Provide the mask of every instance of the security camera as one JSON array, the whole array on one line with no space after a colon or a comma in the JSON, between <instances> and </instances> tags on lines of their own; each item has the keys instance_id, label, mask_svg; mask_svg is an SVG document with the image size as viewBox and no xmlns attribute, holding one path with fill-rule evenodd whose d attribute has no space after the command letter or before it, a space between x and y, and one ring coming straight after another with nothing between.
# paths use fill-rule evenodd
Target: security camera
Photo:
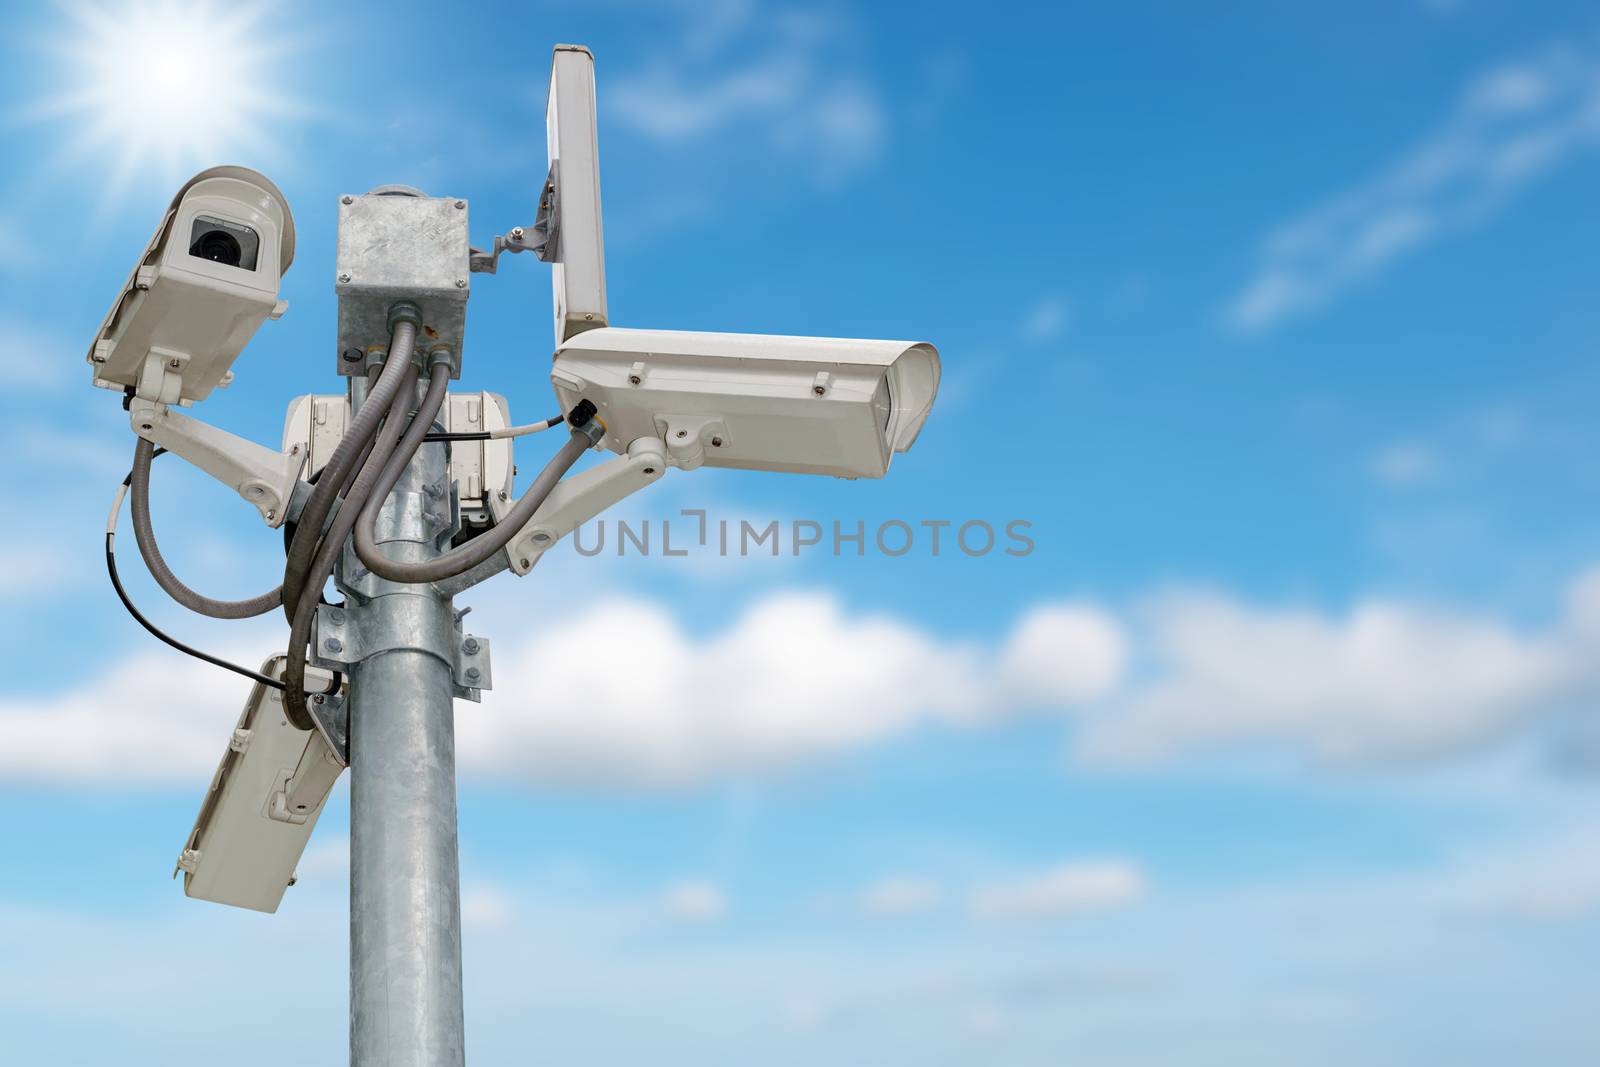
<instances>
[{"instance_id":1,"label":"security camera","mask_svg":"<svg viewBox=\"0 0 1600 1067\"><path fill-rule=\"evenodd\" d=\"M265 318L278 318L287 306L278 296L281 277L294 259L295 234L292 216L283 195L270 180L248 168L225 165L200 172L179 190L93 340L87 355L96 387L127 390L156 403L190 405L231 380L230 366Z\"/></svg>"},{"instance_id":2,"label":"security camera","mask_svg":"<svg viewBox=\"0 0 1600 1067\"><path fill-rule=\"evenodd\" d=\"M346 764L334 747L343 739L326 737L320 729L305 731L294 726L285 714L281 692L258 683L250 693L178 862L187 896L264 912L275 912L287 887L295 881L295 870L328 796ZM281 678L287 657L280 654L267 659L262 674ZM309 668L306 676L313 684L327 685L334 676L318 668ZM333 693L326 700L342 707L343 693Z\"/></svg>"},{"instance_id":3,"label":"security camera","mask_svg":"<svg viewBox=\"0 0 1600 1067\"><path fill-rule=\"evenodd\" d=\"M877 478L885 475L893 455L910 449L929 413L938 385L941 364L934 346L918 342L641 330L607 327L581 332L563 342L555 352L552 380L564 410L586 398L595 404L606 431L600 445L623 455L640 438L661 438L673 465L686 469L708 466Z\"/></svg>"}]
</instances>

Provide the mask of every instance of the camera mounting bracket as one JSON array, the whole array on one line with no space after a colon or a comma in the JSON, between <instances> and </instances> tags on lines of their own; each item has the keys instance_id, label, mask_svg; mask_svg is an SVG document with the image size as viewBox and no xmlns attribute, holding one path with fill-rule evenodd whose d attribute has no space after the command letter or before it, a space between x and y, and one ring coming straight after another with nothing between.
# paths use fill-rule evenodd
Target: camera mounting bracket
<instances>
[{"instance_id":1,"label":"camera mounting bracket","mask_svg":"<svg viewBox=\"0 0 1600 1067\"><path fill-rule=\"evenodd\" d=\"M632 442L625 456L618 456L599 466L560 481L525 526L513 537L506 549L510 570L519 576L527 574L548 549L578 526L637 491L659 479L667 466L667 447L660 438L643 437Z\"/></svg>"},{"instance_id":2,"label":"camera mounting bracket","mask_svg":"<svg viewBox=\"0 0 1600 1067\"><path fill-rule=\"evenodd\" d=\"M178 455L232 489L257 508L270 528L280 526L286 517L305 459L305 451L297 444L281 453L210 425L195 418L171 410L169 406L135 396L129 402L130 425L139 436Z\"/></svg>"},{"instance_id":3,"label":"camera mounting bracket","mask_svg":"<svg viewBox=\"0 0 1600 1067\"><path fill-rule=\"evenodd\" d=\"M531 227L514 226L506 235L495 235L491 251L486 252L475 248L470 250L469 263L471 272L496 274L501 253L507 251L515 253L532 250L541 261L551 262L555 259L559 236L559 191L555 166L552 165L540 195L536 219Z\"/></svg>"}]
</instances>

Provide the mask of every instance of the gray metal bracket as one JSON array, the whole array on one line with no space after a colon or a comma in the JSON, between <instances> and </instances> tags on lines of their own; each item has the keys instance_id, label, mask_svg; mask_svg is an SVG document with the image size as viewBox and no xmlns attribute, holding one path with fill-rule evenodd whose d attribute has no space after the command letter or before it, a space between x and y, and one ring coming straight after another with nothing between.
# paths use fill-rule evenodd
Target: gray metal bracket
<instances>
[{"instance_id":1,"label":"gray metal bracket","mask_svg":"<svg viewBox=\"0 0 1600 1067\"><path fill-rule=\"evenodd\" d=\"M307 706L315 722L316 727L340 761L343 766L349 766L348 728L349 722L349 710L344 691L336 693L307 695Z\"/></svg>"},{"instance_id":2,"label":"gray metal bracket","mask_svg":"<svg viewBox=\"0 0 1600 1067\"><path fill-rule=\"evenodd\" d=\"M531 227L516 226L506 234L495 236L490 252L472 248L469 253L469 265L472 272L497 274L499 256L504 252L533 251L541 261L550 262L554 261L559 239L559 191L556 179L556 166L552 164L540 196L536 220Z\"/></svg>"},{"instance_id":3,"label":"gray metal bracket","mask_svg":"<svg viewBox=\"0 0 1600 1067\"><path fill-rule=\"evenodd\" d=\"M311 663L328 669L346 671L367 658L393 650L421 651L444 659L451 666L453 687L456 697L480 703L483 691L493 688L489 638L464 633L458 620L448 632L425 633L420 627L405 627L399 636L383 636L370 633L361 625L362 611L324 603L317 608L312 633ZM338 750L330 729L324 731L334 748ZM425 613L418 618L431 617L431 613ZM339 714L336 708L329 715Z\"/></svg>"}]
</instances>

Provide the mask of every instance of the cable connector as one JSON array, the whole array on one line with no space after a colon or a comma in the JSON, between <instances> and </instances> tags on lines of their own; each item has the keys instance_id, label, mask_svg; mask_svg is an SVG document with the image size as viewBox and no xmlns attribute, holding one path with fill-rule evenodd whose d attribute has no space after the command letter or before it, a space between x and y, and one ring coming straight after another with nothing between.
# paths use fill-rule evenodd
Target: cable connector
<instances>
[{"instance_id":1,"label":"cable connector","mask_svg":"<svg viewBox=\"0 0 1600 1067\"><path fill-rule=\"evenodd\" d=\"M566 414L566 422L575 429L581 429L583 424L594 418L598 410L595 404L587 399L582 399Z\"/></svg>"},{"instance_id":2,"label":"cable connector","mask_svg":"<svg viewBox=\"0 0 1600 1067\"><path fill-rule=\"evenodd\" d=\"M593 402L587 399L581 399L568 413L565 420L572 432L587 437L592 445L597 445L606 433L606 426L597 416L597 408Z\"/></svg>"}]
</instances>

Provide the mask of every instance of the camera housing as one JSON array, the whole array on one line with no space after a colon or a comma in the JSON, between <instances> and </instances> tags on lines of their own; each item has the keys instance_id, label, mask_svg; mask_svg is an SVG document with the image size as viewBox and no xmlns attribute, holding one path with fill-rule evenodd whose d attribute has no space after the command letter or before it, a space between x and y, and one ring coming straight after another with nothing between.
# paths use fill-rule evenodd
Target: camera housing
<instances>
[{"instance_id":1,"label":"camera housing","mask_svg":"<svg viewBox=\"0 0 1600 1067\"><path fill-rule=\"evenodd\" d=\"M581 332L562 343L555 352L552 381L563 410L586 398L593 402L607 431L600 445L622 455L639 438L661 438L673 465L685 469L707 466L873 478L884 476L895 453L909 450L927 417L938 387L941 366L935 346L922 342L623 329L608 327Z\"/></svg>"},{"instance_id":2,"label":"camera housing","mask_svg":"<svg viewBox=\"0 0 1600 1067\"><path fill-rule=\"evenodd\" d=\"M187 896L263 912L275 912L287 887L295 881L295 871L326 800L345 765L320 730L301 730L287 721L280 692L258 683L251 690L178 861ZM280 678L287 658L281 654L268 658L261 673ZM326 685L334 676L314 667L307 674L314 683ZM341 702L344 694L334 694L327 699Z\"/></svg>"},{"instance_id":3,"label":"camera housing","mask_svg":"<svg viewBox=\"0 0 1600 1067\"><path fill-rule=\"evenodd\" d=\"M202 171L180 188L90 345L87 356L96 386L122 391L131 388L138 396L156 403L190 405L231 380L231 365L265 319L279 317L287 307L279 298L280 279L293 260L295 241L293 218L283 195L271 181L247 167L223 166Z\"/></svg>"}]
</instances>

